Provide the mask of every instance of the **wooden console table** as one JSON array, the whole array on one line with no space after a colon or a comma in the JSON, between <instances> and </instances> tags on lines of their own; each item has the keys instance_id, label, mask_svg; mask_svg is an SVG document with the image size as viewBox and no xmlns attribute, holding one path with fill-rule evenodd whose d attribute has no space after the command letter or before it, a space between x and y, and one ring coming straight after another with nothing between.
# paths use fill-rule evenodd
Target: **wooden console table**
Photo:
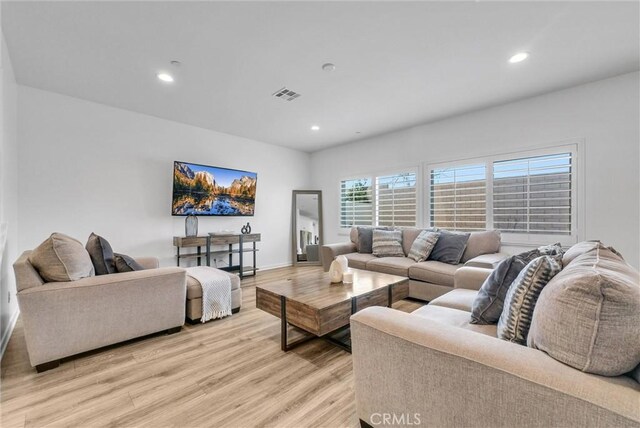
<instances>
[{"instance_id":1,"label":"wooden console table","mask_svg":"<svg viewBox=\"0 0 640 428\"><path fill-rule=\"evenodd\" d=\"M175 236L173 238L173 244L177 249L177 266L180 266L180 259L187 259L196 258L198 267L202 265L201 261L202 257L206 257L206 265L210 265L209 256L208 252L203 253L202 248L207 248L208 236L185 237ZM181 248L196 248L197 253L185 253L181 254Z\"/></svg>"},{"instance_id":2,"label":"wooden console table","mask_svg":"<svg viewBox=\"0 0 640 428\"><path fill-rule=\"evenodd\" d=\"M255 275L258 269L256 266L256 253L260 250L256 248L256 243L261 241L261 234L257 233L251 234L211 234L203 236L189 237L181 237L177 236L173 238L173 244L177 249L176 257L177 259L177 266L180 266L180 260L196 258L198 266L202 266L202 259L204 256L206 266L211 266L211 247L215 245L227 245L229 249L221 251L212 251L215 253L222 253L228 256L228 266L218 268L227 271L237 271L241 279L248 275ZM251 253L252 265L245 265L245 253ZM196 252L186 253L181 253L181 248L196 248ZM234 254L238 255L238 263L234 265ZM253 244L247 248L244 244Z\"/></svg>"},{"instance_id":3,"label":"wooden console table","mask_svg":"<svg viewBox=\"0 0 640 428\"><path fill-rule=\"evenodd\" d=\"M241 279L248 275L255 275L258 269L256 266L256 254L258 250L256 247L256 243L261 241L261 234L257 233L247 234L232 234L228 235L214 234L210 234L207 249L208 260L210 260L211 248L212 245L228 245L228 251L214 251L217 253L225 253L228 257L228 266L218 268L227 271L237 271ZM252 253L252 265L245 265L244 260L245 260L244 253ZM238 264L233 265L233 255L238 254ZM248 248L243 245L250 242L252 246ZM239 246L234 250L234 245Z\"/></svg>"}]
</instances>

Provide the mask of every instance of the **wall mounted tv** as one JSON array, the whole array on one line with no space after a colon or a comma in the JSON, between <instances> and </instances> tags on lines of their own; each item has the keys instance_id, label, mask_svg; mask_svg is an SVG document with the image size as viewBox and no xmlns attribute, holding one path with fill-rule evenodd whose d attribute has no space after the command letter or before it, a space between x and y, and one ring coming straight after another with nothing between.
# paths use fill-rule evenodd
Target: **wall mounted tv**
<instances>
[{"instance_id":1,"label":"wall mounted tv","mask_svg":"<svg viewBox=\"0 0 640 428\"><path fill-rule=\"evenodd\" d=\"M200 216L254 216L257 177L256 173L183 162L175 161L173 171L173 182L172 215L181 216L192 214Z\"/></svg>"}]
</instances>

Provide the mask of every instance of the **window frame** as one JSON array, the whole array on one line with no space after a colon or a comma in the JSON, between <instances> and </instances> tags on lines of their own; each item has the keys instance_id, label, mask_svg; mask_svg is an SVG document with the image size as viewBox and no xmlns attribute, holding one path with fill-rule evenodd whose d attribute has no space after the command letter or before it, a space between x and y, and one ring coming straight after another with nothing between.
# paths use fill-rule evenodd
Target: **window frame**
<instances>
[{"instance_id":1,"label":"window frame","mask_svg":"<svg viewBox=\"0 0 640 428\"><path fill-rule=\"evenodd\" d=\"M484 163L486 167L486 230L493 230L493 192L494 162L565 153L571 153L571 231L570 235L549 234L513 233L501 232L503 245L522 246L535 246L559 241L565 247L579 242L583 235L582 230L584 222L584 155L584 141L576 139L543 147L505 153L499 153L491 155L450 161L443 161L424 164L423 184L424 188L424 219L423 224L431 226L431 186L430 177L434 169L462 167L467 165Z\"/></svg>"},{"instance_id":2,"label":"window frame","mask_svg":"<svg viewBox=\"0 0 640 428\"><path fill-rule=\"evenodd\" d=\"M377 183L377 178L410 173L416 174L416 223L415 227L419 227L423 222L423 208L424 204L423 197L422 181L423 179L421 166L412 166L402 167L378 171L374 173L353 174L339 178L337 185L339 190L337 196L339 208L342 202L342 194L341 189L343 181L361 179L370 179L372 184L372 226L375 227L378 225L378 206ZM338 216L338 225L339 235L349 235L351 227L344 228L342 225L341 213L339 211Z\"/></svg>"}]
</instances>

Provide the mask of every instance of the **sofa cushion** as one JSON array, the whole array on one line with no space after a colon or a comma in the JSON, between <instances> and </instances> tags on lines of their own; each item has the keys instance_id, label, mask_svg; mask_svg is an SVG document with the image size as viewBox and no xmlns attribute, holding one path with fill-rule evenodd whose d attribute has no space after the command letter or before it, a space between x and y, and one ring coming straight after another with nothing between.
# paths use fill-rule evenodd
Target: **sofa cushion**
<instances>
[{"instance_id":1,"label":"sofa cushion","mask_svg":"<svg viewBox=\"0 0 640 428\"><path fill-rule=\"evenodd\" d=\"M421 262L427 260L437 241L439 236L439 232L434 232L424 230L415 238L407 256L417 262Z\"/></svg>"},{"instance_id":2,"label":"sofa cushion","mask_svg":"<svg viewBox=\"0 0 640 428\"><path fill-rule=\"evenodd\" d=\"M498 253L485 254L477 256L465 262L464 265L468 267L475 267L489 269L494 269L504 260L510 256L507 254L498 252Z\"/></svg>"},{"instance_id":3,"label":"sofa cushion","mask_svg":"<svg viewBox=\"0 0 640 428\"><path fill-rule=\"evenodd\" d=\"M196 279L188 275L187 276L187 299L194 299L202 297L202 288L200 282ZM231 279L231 289L232 291L240 288L240 279L238 275L232 274L230 273L228 274Z\"/></svg>"},{"instance_id":4,"label":"sofa cushion","mask_svg":"<svg viewBox=\"0 0 640 428\"><path fill-rule=\"evenodd\" d=\"M440 306L471 312L473 302L478 292L474 290L464 289L455 289L431 301L428 305L433 305Z\"/></svg>"},{"instance_id":5,"label":"sofa cushion","mask_svg":"<svg viewBox=\"0 0 640 428\"><path fill-rule=\"evenodd\" d=\"M439 230L440 235L437 242L428 259L455 265L459 264L463 254L470 235L469 233L455 233L444 230Z\"/></svg>"},{"instance_id":6,"label":"sofa cushion","mask_svg":"<svg viewBox=\"0 0 640 428\"><path fill-rule=\"evenodd\" d=\"M116 253L114 255L114 261L115 267L118 273L136 271L144 270L145 268L141 265L133 258L127 255Z\"/></svg>"},{"instance_id":7,"label":"sofa cushion","mask_svg":"<svg viewBox=\"0 0 640 428\"><path fill-rule=\"evenodd\" d=\"M405 257L402 246L402 232L399 230L385 231L387 230L373 230L373 236L372 253L377 257Z\"/></svg>"},{"instance_id":8,"label":"sofa cushion","mask_svg":"<svg viewBox=\"0 0 640 428\"><path fill-rule=\"evenodd\" d=\"M496 253L500 251L501 241L501 236L499 231L495 230L489 230L491 231L472 232L469 237L466 247L462 256L461 262L464 263L480 255Z\"/></svg>"},{"instance_id":9,"label":"sofa cushion","mask_svg":"<svg viewBox=\"0 0 640 428\"><path fill-rule=\"evenodd\" d=\"M640 362L640 274L612 250L601 245L594 249L577 257L547 285L541 294L534 314L528 341L529 346L542 350L554 358L581 371L608 376L616 376L633 370Z\"/></svg>"},{"instance_id":10,"label":"sofa cushion","mask_svg":"<svg viewBox=\"0 0 640 428\"><path fill-rule=\"evenodd\" d=\"M78 241L66 235L59 233L54 233L31 252L28 259L32 265L46 282L64 282L78 280L82 278L94 276L95 272L90 256L80 241Z\"/></svg>"},{"instance_id":11,"label":"sofa cushion","mask_svg":"<svg viewBox=\"0 0 640 428\"><path fill-rule=\"evenodd\" d=\"M454 275L457 269L463 265L453 265L436 261L427 260L427 261L413 264L409 269L409 277L412 279L452 287L454 286Z\"/></svg>"},{"instance_id":12,"label":"sofa cushion","mask_svg":"<svg viewBox=\"0 0 640 428\"><path fill-rule=\"evenodd\" d=\"M576 244L569 248L563 255L562 261L564 267L567 267L572 260L583 254L601 247L602 248L607 248L615 254L616 254L622 258L622 255L613 248L611 247L606 247L598 240L592 240L590 241L584 241Z\"/></svg>"},{"instance_id":13,"label":"sofa cushion","mask_svg":"<svg viewBox=\"0 0 640 428\"><path fill-rule=\"evenodd\" d=\"M106 239L94 233L91 233L86 244L86 249L89 254L94 267L96 275L103 275L117 272L114 260L114 254L111 246Z\"/></svg>"},{"instance_id":14,"label":"sofa cushion","mask_svg":"<svg viewBox=\"0 0 640 428\"><path fill-rule=\"evenodd\" d=\"M431 321L434 321L439 323L458 327L493 337L496 337L496 325L483 325L471 324L470 321L469 312L457 309L429 304L420 308L410 314L417 317Z\"/></svg>"},{"instance_id":15,"label":"sofa cushion","mask_svg":"<svg viewBox=\"0 0 640 428\"><path fill-rule=\"evenodd\" d=\"M512 256L502 261L498 265L484 282L481 287L472 307L472 322L479 324L492 324L497 323L502 313L504 305L505 297L512 283L529 262L542 255L537 249Z\"/></svg>"},{"instance_id":16,"label":"sofa cushion","mask_svg":"<svg viewBox=\"0 0 640 428\"><path fill-rule=\"evenodd\" d=\"M378 259L373 254L363 253L350 253L344 255L348 261L348 265L350 268L361 269L366 269L366 264L371 260Z\"/></svg>"},{"instance_id":17,"label":"sofa cushion","mask_svg":"<svg viewBox=\"0 0 640 428\"><path fill-rule=\"evenodd\" d=\"M552 278L562 270L561 256L541 256L530 262L520 273L510 286L505 298L504 307L498 323L498 338L521 344L526 344L527 337L537 300L543 289Z\"/></svg>"},{"instance_id":18,"label":"sofa cushion","mask_svg":"<svg viewBox=\"0 0 640 428\"><path fill-rule=\"evenodd\" d=\"M377 272L403 276L408 276L408 269L416 263L412 260L405 257L384 257L382 258L376 258L366 263L366 269Z\"/></svg>"}]
</instances>

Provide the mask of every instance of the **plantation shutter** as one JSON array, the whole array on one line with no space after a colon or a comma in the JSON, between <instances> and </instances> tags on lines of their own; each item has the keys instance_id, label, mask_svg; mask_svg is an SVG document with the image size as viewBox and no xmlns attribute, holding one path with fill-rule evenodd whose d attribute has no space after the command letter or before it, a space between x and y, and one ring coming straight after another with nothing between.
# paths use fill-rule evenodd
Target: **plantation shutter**
<instances>
[{"instance_id":1,"label":"plantation shutter","mask_svg":"<svg viewBox=\"0 0 640 428\"><path fill-rule=\"evenodd\" d=\"M452 230L464 231L485 230L486 226L487 207L486 202L486 164L472 164L463 166L444 168L435 168L430 171L430 222L432 226Z\"/></svg>"},{"instance_id":2,"label":"plantation shutter","mask_svg":"<svg viewBox=\"0 0 640 428\"><path fill-rule=\"evenodd\" d=\"M371 178L362 178L358 179L341 180L340 193L341 200L340 207L340 228L348 228L354 226L369 226L373 225L373 207L372 182Z\"/></svg>"},{"instance_id":3,"label":"plantation shutter","mask_svg":"<svg viewBox=\"0 0 640 428\"><path fill-rule=\"evenodd\" d=\"M556 154L493 162L493 228L510 233L571 235L572 231L572 153L567 153Z\"/></svg>"},{"instance_id":4,"label":"plantation shutter","mask_svg":"<svg viewBox=\"0 0 640 428\"><path fill-rule=\"evenodd\" d=\"M417 178L415 172L376 177L376 201L377 225L382 226L416 226L417 216L417 197L416 186Z\"/></svg>"}]
</instances>

